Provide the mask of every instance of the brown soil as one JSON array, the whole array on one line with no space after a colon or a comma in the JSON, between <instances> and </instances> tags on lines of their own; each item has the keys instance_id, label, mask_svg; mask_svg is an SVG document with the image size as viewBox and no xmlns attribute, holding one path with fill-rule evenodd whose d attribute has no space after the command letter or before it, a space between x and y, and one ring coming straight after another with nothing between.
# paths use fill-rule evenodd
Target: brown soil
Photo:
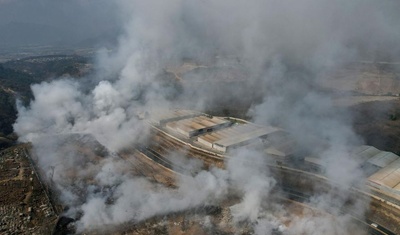
<instances>
[{"instance_id":1,"label":"brown soil","mask_svg":"<svg viewBox=\"0 0 400 235\"><path fill-rule=\"evenodd\" d=\"M29 157L26 145L18 145L0 152L0 234L51 234L51 232L57 217L41 183L35 172L34 168L29 161Z\"/></svg>"},{"instance_id":2,"label":"brown soil","mask_svg":"<svg viewBox=\"0 0 400 235\"><path fill-rule=\"evenodd\" d=\"M363 103L350 107L350 109L353 114L353 124L355 132L363 138L366 144L374 146L382 150L389 151L400 154L400 100L393 100L391 101L378 101Z\"/></svg>"}]
</instances>

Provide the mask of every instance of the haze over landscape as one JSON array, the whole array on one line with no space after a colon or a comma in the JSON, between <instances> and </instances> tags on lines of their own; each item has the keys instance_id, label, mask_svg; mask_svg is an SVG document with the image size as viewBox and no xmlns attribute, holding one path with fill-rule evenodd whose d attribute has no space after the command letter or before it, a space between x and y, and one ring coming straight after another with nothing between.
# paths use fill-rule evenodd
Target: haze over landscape
<instances>
[{"instance_id":1,"label":"haze over landscape","mask_svg":"<svg viewBox=\"0 0 400 235\"><path fill-rule=\"evenodd\" d=\"M121 0L105 1L0 0L0 128L1 188L0 213L5 219L0 222L0 232L30 234L217 234L400 234L400 178L389 174L400 170L400 110L400 3L396 1L351 0L243 1ZM15 194L5 195L6 187L11 187Z\"/></svg>"}]
</instances>

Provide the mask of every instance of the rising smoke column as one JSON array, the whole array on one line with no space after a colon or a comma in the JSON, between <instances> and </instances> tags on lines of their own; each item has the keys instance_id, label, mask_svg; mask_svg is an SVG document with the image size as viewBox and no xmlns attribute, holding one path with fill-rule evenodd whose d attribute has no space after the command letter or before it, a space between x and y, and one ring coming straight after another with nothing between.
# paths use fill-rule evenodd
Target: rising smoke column
<instances>
[{"instance_id":1,"label":"rising smoke column","mask_svg":"<svg viewBox=\"0 0 400 235\"><path fill-rule=\"evenodd\" d=\"M95 76L89 86L72 78L52 81L32 86L35 99L26 107L18 106L19 114L14 128L22 141L31 141L38 156L39 166L47 172L53 169L52 180L63 195L62 200L72 208L68 213L83 210L83 215L78 224L80 230L111 224L118 224L129 221L138 221L155 215L181 210L206 203L217 202L227 194L229 187L234 187L243 193L243 201L231 209L237 221L248 220L259 222L255 229L259 234L266 233L274 220L259 219L263 204L275 182L267 173L256 168L243 166L241 158L260 160L260 153L244 150L239 152L227 163L228 169L201 173L190 179L184 180L176 192L159 186L150 186L146 180L133 177L116 156L110 156L96 163L87 162L79 152L68 154L56 143L41 141L40 137L76 133L87 133L92 135L102 144L114 152L138 142L145 142L148 131L135 115L138 111L174 107L183 104L202 109L205 97L209 100L217 99L215 92L222 89L201 90L200 96L192 96L185 89L179 98L172 100L166 98L169 91L156 78L166 67L179 65L186 57L202 63L219 63L220 58L238 58L240 62L250 73L244 86L231 89L225 96L234 97L244 91L251 93L253 87L245 84L255 84L263 95L262 103L254 104L249 113L255 122L265 124L278 124L291 132L300 143L309 148L317 147L310 136L316 136L328 142L328 148L322 148L321 155L328 161L327 176L347 187L363 179L357 163L348 158L350 148L362 141L352 132L348 114L339 113L334 109L329 95L318 90L317 82L325 72L339 68L350 61L364 60L379 60L383 55L387 58L394 58L400 50L396 43L400 38L400 20L396 11L400 4L393 2L328 0L266 1L179 1L116 1L125 30L114 52L102 50L98 53ZM84 201L69 187L77 178L69 178L70 168L75 170L74 177L92 177L103 190L78 182L74 186L85 192ZM315 226L320 223L299 221L294 231L316 230L316 235L327 228L341 227L349 221L345 218L340 224L327 224L321 231ZM325 204L329 199L329 195L316 195L316 203ZM196 187L206 188L203 194L192 194ZM112 206L105 203L111 198L115 202ZM252 179L253 184L248 184L247 179Z\"/></svg>"}]
</instances>

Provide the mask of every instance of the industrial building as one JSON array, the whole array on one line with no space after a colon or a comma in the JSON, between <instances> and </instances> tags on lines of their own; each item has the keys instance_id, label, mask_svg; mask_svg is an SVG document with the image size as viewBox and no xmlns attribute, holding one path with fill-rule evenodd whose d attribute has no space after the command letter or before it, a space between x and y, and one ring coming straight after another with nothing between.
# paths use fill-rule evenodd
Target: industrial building
<instances>
[{"instance_id":1,"label":"industrial building","mask_svg":"<svg viewBox=\"0 0 400 235\"><path fill-rule=\"evenodd\" d=\"M276 157L278 161L290 161L297 148L295 143L293 140L289 140L278 144L273 144L269 146L265 149L265 153L269 156L271 156Z\"/></svg>"},{"instance_id":2,"label":"industrial building","mask_svg":"<svg viewBox=\"0 0 400 235\"><path fill-rule=\"evenodd\" d=\"M178 137L189 138L195 145L209 149L218 153L225 153L232 149L247 145L258 145L265 149L266 153L272 156L287 157L291 156L294 151L294 143L286 138L286 132L278 128L270 126L262 126L238 120L232 120L228 118L215 117L198 112L189 110L171 110L167 111L161 111L153 112L150 116L151 123Z\"/></svg>"},{"instance_id":3,"label":"industrial building","mask_svg":"<svg viewBox=\"0 0 400 235\"><path fill-rule=\"evenodd\" d=\"M270 146L272 142L277 143L272 139L277 139L277 137L282 130L271 126L264 126L238 121L233 121L228 118L215 117L198 112L187 110L172 110L168 111L159 111L151 114L150 117L151 123L178 137L189 138L195 144L219 153L226 153L231 149L250 144L263 143L263 147L267 142L270 147L268 151L276 153L281 150L281 154L288 155L290 151L289 150L288 145L285 146L281 144L274 149Z\"/></svg>"},{"instance_id":4,"label":"industrial building","mask_svg":"<svg viewBox=\"0 0 400 235\"><path fill-rule=\"evenodd\" d=\"M400 157L394 153L383 151L377 150L371 150L376 148L369 146L360 154L364 154L366 152L371 154L376 153L366 161L366 166L375 170L372 173L368 178L368 184L379 189L389 191L393 193L400 194Z\"/></svg>"},{"instance_id":5,"label":"industrial building","mask_svg":"<svg viewBox=\"0 0 400 235\"><path fill-rule=\"evenodd\" d=\"M365 173L369 176L367 179L367 184L371 186L379 189L384 191L388 191L396 194L400 194L400 157L394 153L380 150L372 146L363 145L355 148L350 152L350 157L361 163L361 167ZM318 157L314 157L309 156L304 159L306 164L308 164L311 168L316 169L321 169L323 170L326 166L327 162L325 159Z\"/></svg>"},{"instance_id":6,"label":"industrial building","mask_svg":"<svg viewBox=\"0 0 400 235\"><path fill-rule=\"evenodd\" d=\"M149 147L139 149L146 157L172 172L176 172L180 174L186 174L184 170L179 172L179 165L170 161L169 156L171 152L181 153L188 157L201 160L205 169L212 167L224 167L233 149L239 148L243 146L247 149L255 150L264 156L270 172L281 181L281 185L290 190L297 189L300 193L304 190L314 193L313 181L317 178L318 189L322 191L336 189L336 183L331 184L329 177L324 177L330 161L335 159L324 157L323 151L331 147L325 140L311 139L315 147L302 146L287 132L277 127L256 125L240 119L228 117L216 117L198 112L186 110L173 110L167 112L163 111L158 114L148 114L145 120L150 120L154 128L154 138ZM400 157L393 153L382 151L372 146L362 145L347 150L344 157L350 157L360 164L356 165L366 174L365 183L369 186L367 195L360 191L365 187L358 188L355 183L349 192L354 198L359 197L363 200L371 195L374 202L374 210L377 211L376 204L389 202L399 205L400 199ZM391 224L398 224L398 214L392 214L391 207L385 207L381 211L388 212L387 225L389 229ZM374 213L370 213L367 221L375 221ZM340 188L336 195L340 195L345 188ZM340 148L337 153L342 153Z\"/></svg>"},{"instance_id":7,"label":"industrial building","mask_svg":"<svg viewBox=\"0 0 400 235\"><path fill-rule=\"evenodd\" d=\"M298 156L300 152L294 140L290 137L288 133L278 128L270 126L262 126L238 120L234 120L227 118L215 117L198 112L189 110L171 110L167 112L163 111L156 112L151 114L150 119L152 124L157 126L176 137L181 138L197 146L217 153L224 154L233 149L243 146L250 145L253 147L261 147L267 156L273 157L274 161L289 164L295 161L301 161L308 169L316 171L324 171L327 161L316 154L313 156ZM400 195L400 157L393 153L382 151L372 146L363 145L354 148L350 152L350 157L361 163L361 167L369 177L367 183L371 186L384 190L394 192Z\"/></svg>"},{"instance_id":8,"label":"industrial building","mask_svg":"<svg viewBox=\"0 0 400 235\"><path fill-rule=\"evenodd\" d=\"M278 128L270 126L262 126L250 123L234 123L232 126L198 136L196 143L220 152L225 153L232 149L247 145L252 145L252 147L261 147L269 156L273 156L281 158L291 158L294 152L295 152L296 146L295 142L288 136L288 133ZM278 159L284 161L287 159Z\"/></svg>"},{"instance_id":9,"label":"industrial building","mask_svg":"<svg viewBox=\"0 0 400 235\"><path fill-rule=\"evenodd\" d=\"M171 110L167 111L163 110L159 110L151 113L149 118L151 123L158 126L165 126L166 123L180 120L184 119L191 118L203 115L202 113L190 110Z\"/></svg>"},{"instance_id":10,"label":"industrial building","mask_svg":"<svg viewBox=\"0 0 400 235\"><path fill-rule=\"evenodd\" d=\"M369 177L368 176L368 181L370 185L376 187L377 185L380 190L384 189L388 190L397 194L400 194L400 158L398 158L398 159L391 163L385 167L379 170Z\"/></svg>"},{"instance_id":11,"label":"industrial building","mask_svg":"<svg viewBox=\"0 0 400 235\"><path fill-rule=\"evenodd\" d=\"M203 116L198 116L191 118L187 118L175 121L166 122L165 126L167 130L177 133L189 138L208 132L215 131L222 128L230 126L232 123L228 120L221 118L202 115Z\"/></svg>"},{"instance_id":12,"label":"industrial building","mask_svg":"<svg viewBox=\"0 0 400 235\"><path fill-rule=\"evenodd\" d=\"M213 148L222 152L226 152L230 149L231 149L245 145L256 139L262 138L278 130L278 129L271 127L265 127L254 130L245 132L243 132L237 136L233 136L225 138L224 138L213 143Z\"/></svg>"},{"instance_id":13,"label":"industrial building","mask_svg":"<svg viewBox=\"0 0 400 235\"><path fill-rule=\"evenodd\" d=\"M197 142L203 145L223 153L227 152L231 149L246 145L252 143L256 142L257 139L264 138L269 135L280 130L270 126L261 126L249 123L241 124L236 123L230 127L202 135L197 138Z\"/></svg>"},{"instance_id":14,"label":"industrial building","mask_svg":"<svg viewBox=\"0 0 400 235\"><path fill-rule=\"evenodd\" d=\"M273 133L267 136L267 137L264 141L265 147L264 152L269 156L275 157L275 160L282 162L286 162L291 161L293 160L293 156L299 149L296 143L292 137L285 131L281 130Z\"/></svg>"}]
</instances>

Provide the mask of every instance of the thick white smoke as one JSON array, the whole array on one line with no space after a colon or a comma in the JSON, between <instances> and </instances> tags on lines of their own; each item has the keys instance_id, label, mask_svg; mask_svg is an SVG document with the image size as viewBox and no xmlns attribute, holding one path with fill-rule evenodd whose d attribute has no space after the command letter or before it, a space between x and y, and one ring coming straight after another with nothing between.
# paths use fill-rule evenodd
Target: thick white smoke
<instances>
[{"instance_id":1,"label":"thick white smoke","mask_svg":"<svg viewBox=\"0 0 400 235\"><path fill-rule=\"evenodd\" d=\"M26 107L18 106L19 113L14 128L22 141L32 141L41 169L49 174L54 184L61 192L61 199L70 206L69 214L80 210L84 213L77 223L80 231L110 224L114 225L130 221L138 221L153 216L220 201L234 188L242 195L242 201L230 209L236 222L247 220L254 222L256 234L267 234L277 225L276 218L262 217L263 206L276 182L269 175L263 164L246 165L249 159L255 162L263 162L263 156L256 152L245 150L239 151L227 162L227 170L215 169L181 180L178 188L174 190L152 184L146 180L131 175L128 168L116 155L90 161L85 154L60 147L56 135L79 133L91 134L102 144L112 151L117 151L146 140L149 129L135 116L139 111L163 109L185 106L201 109L207 107L207 102L217 102L222 96L227 101L253 93L262 94L262 102L253 105L250 114L255 122L266 124L277 124L291 132L297 141L308 149L317 149L327 162L327 176L340 184L348 187L363 180L357 164L348 158L351 146L361 142L351 129L350 117L334 109L329 95L318 89L317 82L325 73L351 61L394 58L400 51L397 43L400 39L400 19L395 10L400 8L397 2L346 0L248 1L180 1L127 1L121 0L114 3L119 7L125 30L121 36L116 50L110 53L104 50L98 52L95 76L90 82L83 83L72 78L43 83L32 86L35 99ZM159 76L168 67L180 65L187 58L206 65L223 64L225 59L237 58L238 64L247 71L246 82L225 90L226 83L206 84L195 89L178 90L160 81ZM321 234L327 231L337 231L331 234L344 234L338 228L349 229L342 224L349 222L348 217L339 218L337 223L309 219L297 220L287 234ZM97 187L86 182L85 178L95 179ZM318 203L328 203L329 198L319 197ZM54 137L54 141L43 141L42 137ZM315 138L322 140L323 144L315 142Z\"/></svg>"},{"instance_id":2,"label":"thick white smoke","mask_svg":"<svg viewBox=\"0 0 400 235\"><path fill-rule=\"evenodd\" d=\"M74 133L88 133L92 134L103 144L112 150L116 150L129 144L143 137L146 131L142 126L137 124L138 123L132 106L124 107L126 100L124 100L121 93L107 81L103 81L98 84L91 93L85 94L80 91L80 86L77 82L70 80L59 80L49 83L43 83L39 85L33 85L32 89L35 99L31 104L29 108L19 107L19 117L14 129L17 133L21 133L21 140L26 141L31 141L36 137L43 135L63 134Z\"/></svg>"}]
</instances>

